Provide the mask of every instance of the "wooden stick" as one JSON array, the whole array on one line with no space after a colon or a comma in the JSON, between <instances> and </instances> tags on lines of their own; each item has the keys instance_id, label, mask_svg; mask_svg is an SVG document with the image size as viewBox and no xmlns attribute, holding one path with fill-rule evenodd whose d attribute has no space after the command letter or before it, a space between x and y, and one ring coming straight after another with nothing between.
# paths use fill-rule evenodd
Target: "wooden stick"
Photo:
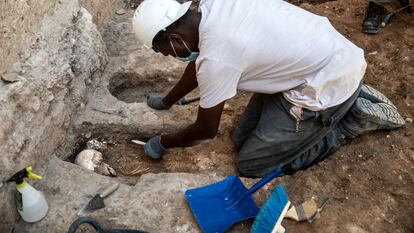
<instances>
[{"instance_id":1,"label":"wooden stick","mask_svg":"<svg viewBox=\"0 0 414 233\"><path fill-rule=\"evenodd\" d=\"M131 142L135 144L144 146L146 143L142 141L136 140L131 140Z\"/></svg>"}]
</instances>

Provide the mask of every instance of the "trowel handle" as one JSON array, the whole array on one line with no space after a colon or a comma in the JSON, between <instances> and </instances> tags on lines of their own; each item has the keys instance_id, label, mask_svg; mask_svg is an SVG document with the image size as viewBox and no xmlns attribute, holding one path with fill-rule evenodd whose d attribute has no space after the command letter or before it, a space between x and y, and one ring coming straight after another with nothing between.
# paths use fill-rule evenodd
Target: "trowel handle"
<instances>
[{"instance_id":1,"label":"trowel handle","mask_svg":"<svg viewBox=\"0 0 414 233\"><path fill-rule=\"evenodd\" d=\"M246 196L250 195L254 193L259 189L265 185L269 182L276 177L278 177L282 172L282 170L280 166L277 167L262 178L249 189L248 190L244 196Z\"/></svg>"},{"instance_id":2,"label":"trowel handle","mask_svg":"<svg viewBox=\"0 0 414 233\"><path fill-rule=\"evenodd\" d=\"M119 183L116 183L114 184L110 186L109 186L102 191L100 195L103 198L107 197L109 195L115 191L119 188Z\"/></svg>"}]
</instances>

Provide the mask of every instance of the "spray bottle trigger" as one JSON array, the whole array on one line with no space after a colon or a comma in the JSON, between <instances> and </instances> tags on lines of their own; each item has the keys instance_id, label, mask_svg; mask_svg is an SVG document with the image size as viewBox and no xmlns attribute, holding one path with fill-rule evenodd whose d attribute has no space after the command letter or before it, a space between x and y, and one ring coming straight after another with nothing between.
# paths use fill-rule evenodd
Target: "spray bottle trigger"
<instances>
[{"instance_id":1,"label":"spray bottle trigger","mask_svg":"<svg viewBox=\"0 0 414 233\"><path fill-rule=\"evenodd\" d=\"M28 166L27 168L26 166L26 170L28 174L28 176L26 177L33 179L42 179L42 176L36 174L32 172L32 166Z\"/></svg>"}]
</instances>

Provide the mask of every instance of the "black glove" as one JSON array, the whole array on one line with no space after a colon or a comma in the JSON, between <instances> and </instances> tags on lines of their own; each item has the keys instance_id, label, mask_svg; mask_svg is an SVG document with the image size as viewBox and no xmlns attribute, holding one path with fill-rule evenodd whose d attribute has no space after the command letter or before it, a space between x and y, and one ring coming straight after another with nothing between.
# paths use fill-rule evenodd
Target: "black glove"
<instances>
[{"instance_id":1,"label":"black glove","mask_svg":"<svg viewBox=\"0 0 414 233\"><path fill-rule=\"evenodd\" d=\"M170 108L170 106L167 106L163 101L163 100L165 96L163 94L155 92L151 93L147 96L147 105L152 108L154 109L161 110L165 110Z\"/></svg>"},{"instance_id":2,"label":"black glove","mask_svg":"<svg viewBox=\"0 0 414 233\"><path fill-rule=\"evenodd\" d=\"M144 147L145 154L149 156L154 159L159 159L163 155L166 150L162 145L161 142L161 136L155 136L148 140Z\"/></svg>"}]
</instances>

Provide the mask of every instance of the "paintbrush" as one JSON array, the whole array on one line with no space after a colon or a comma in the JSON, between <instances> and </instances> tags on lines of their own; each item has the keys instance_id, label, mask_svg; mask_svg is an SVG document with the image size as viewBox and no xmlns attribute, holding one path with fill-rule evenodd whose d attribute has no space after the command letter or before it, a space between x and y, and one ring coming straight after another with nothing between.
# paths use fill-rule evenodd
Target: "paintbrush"
<instances>
[{"instance_id":1,"label":"paintbrush","mask_svg":"<svg viewBox=\"0 0 414 233\"><path fill-rule=\"evenodd\" d=\"M305 221L312 222L315 220L320 218L320 213L326 205L330 200L329 196L328 198L327 198L323 201L322 205L318 208L317 204L314 199L309 200L297 205L293 205L287 212L284 218L288 218L299 222Z\"/></svg>"}]
</instances>

